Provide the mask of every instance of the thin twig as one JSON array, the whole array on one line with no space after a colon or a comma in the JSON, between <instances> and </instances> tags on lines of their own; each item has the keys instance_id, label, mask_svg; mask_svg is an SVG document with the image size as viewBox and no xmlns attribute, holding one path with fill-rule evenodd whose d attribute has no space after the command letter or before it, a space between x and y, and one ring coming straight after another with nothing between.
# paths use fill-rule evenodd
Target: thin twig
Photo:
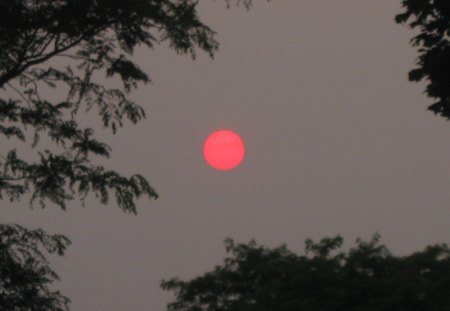
<instances>
[{"instance_id":1,"label":"thin twig","mask_svg":"<svg viewBox=\"0 0 450 311\"><path fill-rule=\"evenodd\" d=\"M31 104L27 98L16 88L9 82L7 82L7 85L13 89L16 93L18 93L21 98L27 102L29 108L31 108Z\"/></svg>"}]
</instances>

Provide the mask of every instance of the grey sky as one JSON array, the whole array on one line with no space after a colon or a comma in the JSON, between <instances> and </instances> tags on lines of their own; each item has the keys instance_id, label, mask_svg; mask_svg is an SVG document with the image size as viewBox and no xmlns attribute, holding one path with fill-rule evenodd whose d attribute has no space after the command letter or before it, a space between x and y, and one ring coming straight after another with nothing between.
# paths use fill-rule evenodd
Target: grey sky
<instances>
[{"instance_id":1,"label":"grey sky","mask_svg":"<svg viewBox=\"0 0 450 311\"><path fill-rule=\"evenodd\" d=\"M140 173L147 177L162 197L156 201L140 200L138 216L124 214L113 205L103 207L91 198L84 209L75 200L65 213L56 207L28 209L26 201L12 205L2 201L1 222L12 222L65 234L74 242L65 257L54 261L54 266L62 278L57 287L72 300L72 311L164 310L171 295L159 289L159 280L176 276L187 278L203 273L220 263L224 255L223 239L229 236L242 243L254 237L259 243L270 246L286 243L293 250L302 252L304 239L342 234L349 245L358 237L367 238L379 231L383 240L397 255L419 250L431 243L448 242L450 190L448 191L450 171L447 159L450 152L449 123L425 110L430 101L422 93L424 86L407 82L407 72L412 68L416 54L408 42L413 33L394 23L393 18L399 11L399 1L349 0L274 0L270 2L255 0L255 7L248 13L243 8L226 10L221 1L201 1L201 16L217 32L221 47L213 61L201 53L195 62L180 56L163 46L154 51L140 50L134 55L155 83L139 88L134 98L145 105L149 118L136 127L128 126L113 137L106 133L104 137L113 147L112 159L106 164L124 173ZM246 143L246 158L241 166L230 172L214 171L203 162L202 142L214 129L228 128L239 133Z\"/></svg>"}]
</instances>

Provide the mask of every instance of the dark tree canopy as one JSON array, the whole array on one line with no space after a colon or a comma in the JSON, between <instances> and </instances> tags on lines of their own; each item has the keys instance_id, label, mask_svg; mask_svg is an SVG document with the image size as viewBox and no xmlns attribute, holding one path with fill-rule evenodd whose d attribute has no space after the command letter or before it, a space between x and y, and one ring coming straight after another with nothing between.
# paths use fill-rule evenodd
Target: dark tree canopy
<instances>
[{"instance_id":1,"label":"dark tree canopy","mask_svg":"<svg viewBox=\"0 0 450 311\"><path fill-rule=\"evenodd\" d=\"M450 10L450 1L446 0L402 0L402 5L405 11L396 16L396 23L409 24L409 27L420 32L411 41L413 46L418 48L419 55L416 63L417 67L409 72L409 80L417 82L423 80L427 81L425 94L436 101L428 109L450 120Z\"/></svg>"},{"instance_id":2,"label":"dark tree canopy","mask_svg":"<svg viewBox=\"0 0 450 311\"><path fill-rule=\"evenodd\" d=\"M83 198L90 193L95 194L103 204L107 203L111 192L115 198L119 207L125 211L135 212L135 200L143 195L156 199L157 194L144 177L138 174L127 178L94 162L95 156L109 157L111 151L108 145L96 139L92 128L82 128L79 121L88 113L99 115L99 122L114 133L126 122L137 123L145 117L144 108L130 99L130 92L141 83L147 83L151 79L129 58L139 45L151 48L162 42L168 42L170 47L177 52L195 57L197 50L202 50L212 56L218 47L213 31L199 20L197 13L197 1L186 0L1 0L0 8L0 145L13 140L29 143L34 150L25 155L17 150L0 149L0 199L16 200L31 191L31 201L40 203L43 208L48 200L64 208L67 201L78 195ZM38 141L44 137L53 142L53 147L44 147ZM44 95L64 94L59 101ZM117 81L121 81L120 87L112 87Z\"/></svg>"},{"instance_id":3,"label":"dark tree canopy","mask_svg":"<svg viewBox=\"0 0 450 311\"><path fill-rule=\"evenodd\" d=\"M429 246L422 251L406 256L398 257L391 254L387 248L379 243L379 237L375 236L368 242L358 240L356 246L346 251L342 250L342 237L326 238L317 243L306 240L306 255L298 255L290 251L284 246L272 249L260 246L253 241L248 244L236 244L228 238L225 243L228 255L223 264L201 276L188 281L183 281L177 278L167 281L162 281L162 288L175 292L176 300L168 305L168 311L329 311L446 311L450 310L450 249L445 245Z\"/></svg>"},{"instance_id":4,"label":"dark tree canopy","mask_svg":"<svg viewBox=\"0 0 450 311\"><path fill-rule=\"evenodd\" d=\"M0 224L0 310L9 311L64 311L68 310L69 299L57 291L50 289L53 282L58 279L58 275L51 269L45 255L48 253L55 253L62 256L70 241L66 238L59 235L49 235L40 230L29 230L17 225L6 225Z\"/></svg>"}]
</instances>

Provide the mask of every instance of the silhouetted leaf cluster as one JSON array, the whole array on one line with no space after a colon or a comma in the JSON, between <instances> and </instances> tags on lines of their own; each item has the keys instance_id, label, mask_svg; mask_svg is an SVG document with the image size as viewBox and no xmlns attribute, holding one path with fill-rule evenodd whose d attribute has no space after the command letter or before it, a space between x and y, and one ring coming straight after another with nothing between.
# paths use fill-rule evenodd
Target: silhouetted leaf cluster
<instances>
[{"instance_id":1,"label":"silhouetted leaf cluster","mask_svg":"<svg viewBox=\"0 0 450 311\"><path fill-rule=\"evenodd\" d=\"M130 58L136 48L141 45L151 48L165 40L175 52L196 56L196 49L200 49L212 56L218 47L213 31L199 20L197 13L197 0L43 0L38 1L18 0L2 0L0 6L0 91L5 91L0 99L0 137L26 142L30 140L31 147L35 148L34 159L26 161L18 150L0 150L0 198L15 200L32 190L31 202L38 201L43 207L47 199L65 209L66 202L79 193L83 198L92 191L106 205L111 191L119 206L125 211L136 212L135 199L143 195L156 199L157 194L144 177L137 174L128 178L91 162L92 156L109 157L111 150L109 146L95 138L93 128L82 128L79 121L86 114L98 114L103 127L111 129L114 134L127 120L134 124L145 118L144 108L130 99L130 93L141 83L148 83L151 79ZM53 88L57 94L65 93L64 99L55 102L43 97L43 88ZM42 134L54 142L55 148L38 148ZM106 78L121 80L121 87L109 87ZM52 62L55 58L66 59L63 65Z\"/></svg>"},{"instance_id":2,"label":"silhouetted leaf cluster","mask_svg":"<svg viewBox=\"0 0 450 311\"><path fill-rule=\"evenodd\" d=\"M417 67L409 72L409 80L417 82L423 80L427 80L427 86L425 92L429 97L438 100L428 107L432 111L450 120L450 15L450 1L446 0L402 0L403 12L397 15L395 19L397 23L408 24L410 28L417 30L420 33L411 40L412 45L418 48L419 55L416 63Z\"/></svg>"},{"instance_id":3,"label":"silhouetted leaf cluster","mask_svg":"<svg viewBox=\"0 0 450 311\"><path fill-rule=\"evenodd\" d=\"M9 311L68 311L69 299L64 296L58 291L52 290L51 287L54 281L59 279L57 274L51 269L44 253L63 255L66 248L70 243L68 239L60 235L49 235L41 230L29 230L17 225L8 225L0 224L0 310Z\"/></svg>"},{"instance_id":4,"label":"silhouetted leaf cluster","mask_svg":"<svg viewBox=\"0 0 450 311\"><path fill-rule=\"evenodd\" d=\"M393 256L387 248L379 243L379 236L375 235L369 243L358 239L356 246L346 251L342 250L342 237L324 239L318 243L307 240L305 255L298 255L290 251L284 246L272 249L260 246L253 241L247 244L235 244L230 238L225 241L226 250L229 254L222 265L203 275L188 281L183 281L177 278L162 282L163 289L173 291L177 299L168 305L168 311L318 311L388 311L445 311L450 309L450 249L445 245L428 246L425 250L402 257Z\"/></svg>"}]
</instances>

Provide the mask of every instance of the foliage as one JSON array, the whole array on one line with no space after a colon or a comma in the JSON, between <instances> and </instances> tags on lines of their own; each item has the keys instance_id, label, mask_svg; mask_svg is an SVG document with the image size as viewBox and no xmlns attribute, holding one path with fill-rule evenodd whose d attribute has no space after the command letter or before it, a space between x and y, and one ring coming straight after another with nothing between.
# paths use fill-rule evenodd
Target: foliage
<instances>
[{"instance_id":1,"label":"foliage","mask_svg":"<svg viewBox=\"0 0 450 311\"><path fill-rule=\"evenodd\" d=\"M77 193L83 199L88 193L94 193L104 205L108 202L109 192L113 192L119 207L124 210L135 213L135 199L143 195L156 199L157 194L142 175L135 175L127 178L92 162L94 156L109 157L111 151L108 145L96 139L92 128L81 128L80 121L86 118L86 114L98 114L103 128L108 128L114 133L127 121L134 124L145 118L144 108L130 99L131 92L141 83L148 83L151 79L129 58L140 44L149 48L166 41L172 49L181 54L196 56L196 49L203 50L212 56L218 47L213 31L199 20L197 13L197 1L189 0L27 0L2 0L0 6L0 87L3 92L0 99L0 136L3 140L29 141L34 149L25 159L17 149L9 150L2 149L0 156L0 199L17 200L31 190L31 203L37 201L43 208L48 200L63 208ZM44 144L38 143L42 135L54 144L44 149ZM66 94L59 100L45 98L43 94ZM108 88L120 81L121 86Z\"/></svg>"},{"instance_id":2,"label":"foliage","mask_svg":"<svg viewBox=\"0 0 450 311\"><path fill-rule=\"evenodd\" d=\"M198 1L192 0L1 0L0 5L0 159L0 199L18 200L31 191L31 203L38 201L43 208L49 200L65 210L66 202L78 194L83 202L88 193L94 193L103 204L107 204L112 191L119 207L124 211L136 213L135 200L144 195L156 199L158 195L143 176L136 174L128 178L93 162L94 155L109 158L112 148L94 137L94 128L82 126L82 122L91 114L100 116L99 124L115 133L127 121L135 124L145 118L145 109L131 99L131 92L142 83L149 83L151 78L130 59L136 47L143 46L151 49L164 41L179 54L190 54L194 59L199 48L212 57L218 46L214 31L200 21L197 14ZM18 225L0 225L0 310L22 311L68 311L68 299L49 287L59 276L50 268L43 251L62 255L70 241L64 236L47 234L41 230L28 230ZM21 156L17 149L7 150L10 140L29 144L33 151ZM248 9L252 0L236 0ZM225 0L229 6L233 0ZM62 99L54 100L56 94ZM41 144L42 137L48 141ZM119 87L110 87L118 83Z\"/></svg>"},{"instance_id":3,"label":"foliage","mask_svg":"<svg viewBox=\"0 0 450 311\"><path fill-rule=\"evenodd\" d=\"M427 84L425 92L429 97L436 100L428 109L450 120L450 43L449 39L450 33L450 2L446 0L402 0L402 5L405 11L395 17L396 22L403 24L408 23L409 27L419 31L419 34L414 37L411 41L412 45L418 48L419 54L416 65L418 66L409 72L409 80L417 82L422 80L426 80Z\"/></svg>"},{"instance_id":4,"label":"foliage","mask_svg":"<svg viewBox=\"0 0 450 311\"><path fill-rule=\"evenodd\" d=\"M55 253L61 256L70 242L67 238L59 235L49 235L40 230L29 230L17 225L8 225L0 224L0 310L19 311L64 311L68 310L69 299L63 296L60 292L51 290L50 287L55 280L58 280L58 276L50 267L44 253Z\"/></svg>"},{"instance_id":5,"label":"foliage","mask_svg":"<svg viewBox=\"0 0 450 311\"><path fill-rule=\"evenodd\" d=\"M422 310L450 310L450 249L445 245L428 246L425 250L402 257L393 256L387 248L379 243L379 236L375 235L369 243L358 239L356 246L345 252L342 248L343 240L340 236L333 238L326 238L317 243L310 240L306 240L306 254L300 256L290 251L284 246L272 249L260 246L253 241L247 244L235 244L230 238L225 241L228 256L222 265L203 275L188 281L183 281L177 278L162 282L162 289L173 291L177 299L168 305L168 311L310 311L340 311L347 311Z\"/></svg>"}]
</instances>

